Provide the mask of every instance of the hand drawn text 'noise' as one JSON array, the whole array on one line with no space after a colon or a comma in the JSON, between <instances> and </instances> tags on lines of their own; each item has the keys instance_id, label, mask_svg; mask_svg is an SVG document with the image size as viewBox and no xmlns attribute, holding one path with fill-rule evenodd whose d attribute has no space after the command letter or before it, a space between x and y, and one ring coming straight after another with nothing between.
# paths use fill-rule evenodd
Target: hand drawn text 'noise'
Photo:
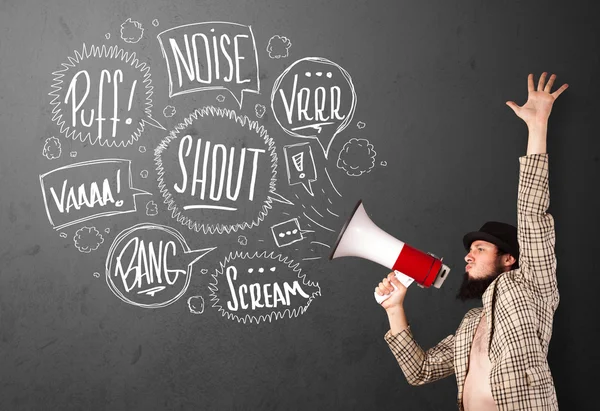
<instances>
[{"instance_id":1,"label":"hand drawn text 'noise'","mask_svg":"<svg viewBox=\"0 0 600 411\"><path fill-rule=\"evenodd\" d=\"M197 91L216 89L229 89L241 108L244 91L259 93L258 60L253 33L250 27L234 23L218 22L206 22L186 25L169 29L159 34L158 38L167 66L169 77L169 97Z\"/></svg>"},{"instance_id":2,"label":"hand drawn text 'noise'","mask_svg":"<svg viewBox=\"0 0 600 411\"><path fill-rule=\"evenodd\" d=\"M248 200L253 202L259 159L259 155L265 153L265 149L243 148L236 155L236 147L231 147L227 157L227 147L222 144L216 144L211 147L211 142L207 140L203 143L201 138L196 139L193 172L193 176L188 186L188 172L186 164L186 160L190 155L194 141L190 135L186 135L180 140L178 153L181 176L181 181L174 184L175 192L184 193L190 188L190 195L194 197L198 194L200 200L205 200L206 187L210 184L209 196L210 200L217 201L221 200L224 191L227 200L236 201L239 195L242 181L246 181L249 185ZM184 210L196 208L213 208L234 211L238 208L210 205L185 205ZM252 167L250 179L244 177L246 157L246 151L252 153L251 163ZM232 180L236 171L237 176L234 190ZM227 183L225 191L224 187L225 179Z\"/></svg>"}]
</instances>

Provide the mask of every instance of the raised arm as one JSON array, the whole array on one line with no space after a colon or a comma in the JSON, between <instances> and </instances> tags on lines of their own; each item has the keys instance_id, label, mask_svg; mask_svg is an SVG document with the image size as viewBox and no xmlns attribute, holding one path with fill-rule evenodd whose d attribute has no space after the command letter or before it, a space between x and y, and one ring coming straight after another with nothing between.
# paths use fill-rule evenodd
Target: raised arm
<instances>
[{"instance_id":1,"label":"raised arm","mask_svg":"<svg viewBox=\"0 0 600 411\"><path fill-rule=\"evenodd\" d=\"M529 132L526 156L519 158L520 170L518 200L518 238L520 250L519 262L521 279L537 294L546 299L558 303L558 296L556 279L555 234L553 217L547 212L549 205L548 159L546 145L548 120L554 101L569 86L565 84L550 94L556 75L552 75L546 85L544 85L547 73L543 72L539 80L537 90L534 87L532 73L528 77L528 102L521 108L511 101L505 103L527 124Z\"/></svg>"}]
</instances>

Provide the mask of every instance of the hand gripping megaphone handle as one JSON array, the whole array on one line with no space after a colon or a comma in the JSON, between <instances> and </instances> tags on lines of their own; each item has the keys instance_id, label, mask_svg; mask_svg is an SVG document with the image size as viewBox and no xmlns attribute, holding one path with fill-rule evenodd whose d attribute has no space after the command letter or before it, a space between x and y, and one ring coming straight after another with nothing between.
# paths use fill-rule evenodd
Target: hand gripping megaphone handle
<instances>
[{"instance_id":1,"label":"hand gripping megaphone handle","mask_svg":"<svg viewBox=\"0 0 600 411\"><path fill-rule=\"evenodd\" d=\"M414 281L414 279L400 272L395 270L395 276L405 287L409 287ZM376 301L380 304L384 301L388 299L392 294L394 292L397 290L397 286L395 284L391 283L394 289L395 290L391 293L386 295L380 295L376 293L378 292L374 292L374 294Z\"/></svg>"}]
</instances>

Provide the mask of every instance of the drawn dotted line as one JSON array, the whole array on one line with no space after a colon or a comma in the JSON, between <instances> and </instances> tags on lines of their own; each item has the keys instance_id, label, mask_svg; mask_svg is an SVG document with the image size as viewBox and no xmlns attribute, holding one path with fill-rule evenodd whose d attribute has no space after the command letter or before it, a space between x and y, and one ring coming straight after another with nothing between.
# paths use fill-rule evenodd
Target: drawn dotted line
<instances>
[{"instance_id":1,"label":"drawn dotted line","mask_svg":"<svg viewBox=\"0 0 600 411\"><path fill-rule=\"evenodd\" d=\"M288 231L284 233L284 232L279 233L279 235L278 236L282 238L286 236L284 235L290 235L295 234L299 231L296 229L292 230L294 231Z\"/></svg>"},{"instance_id":2,"label":"drawn dotted line","mask_svg":"<svg viewBox=\"0 0 600 411\"><path fill-rule=\"evenodd\" d=\"M263 273L265 271L262 267L258 269L259 274L260 273ZM254 269L253 268L249 268L248 271L248 273L253 273L254 271ZM276 267L271 267L269 270L272 272L274 272L276 269Z\"/></svg>"},{"instance_id":3,"label":"drawn dotted line","mask_svg":"<svg viewBox=\"0 0 600 411\"><path fill-rule=\"evenodd\" d=\"M325 77L332 78L332 74L331 72L327 72ZM312 73L310 72L305 72L305 76L307 77L311 77L312 75ZM323 74L323 72L315 72L316 76L321 77Z\"/></svg>"}]
</instances>

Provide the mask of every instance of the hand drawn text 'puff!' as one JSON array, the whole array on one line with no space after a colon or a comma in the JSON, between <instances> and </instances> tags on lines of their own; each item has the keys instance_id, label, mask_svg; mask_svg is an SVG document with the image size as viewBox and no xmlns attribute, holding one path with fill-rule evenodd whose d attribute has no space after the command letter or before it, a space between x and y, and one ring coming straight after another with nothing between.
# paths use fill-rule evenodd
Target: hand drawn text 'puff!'
<instances>
[{"instance_id":1,"label":"hand drawn text 'puff!'","mask_svg":"<svg viewBox=\"0 0 600 411\"><path fill-rule=\"evenodd\" d=\"M86 46L84 43L82 51L75 51L75 57L68 57L68 63L62 63L63 68L52 73L54 78L51 91L52 119L60 128L60 132L68 138L107 147L126 147L139 140L147 124L164 130L163 126L152 117L152 101L153 89L149 65L140 61L135 52L128 52L116 46Z\"/></svg>"}]
</instances>

